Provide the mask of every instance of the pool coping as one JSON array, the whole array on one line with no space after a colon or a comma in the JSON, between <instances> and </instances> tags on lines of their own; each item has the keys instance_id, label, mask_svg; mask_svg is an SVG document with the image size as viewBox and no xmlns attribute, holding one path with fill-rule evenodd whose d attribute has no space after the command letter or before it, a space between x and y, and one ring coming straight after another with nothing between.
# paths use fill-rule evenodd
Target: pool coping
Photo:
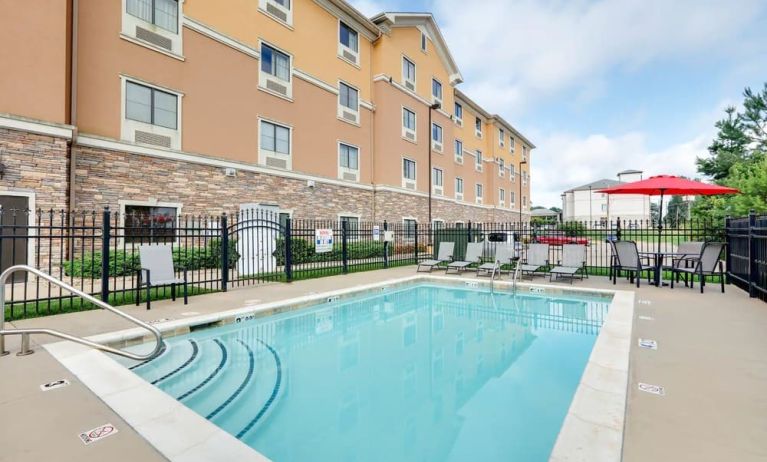
<instances>
[{"instance_id":1,"label":"pool coping","mask_svg":"<svg viewBox=\"0 0 767 462\"><path fill-rule=\"evenodd\" d=\"M229 462L233 460L265 462L269 459L143 379L104 353L72 342L65 341L44 345L45 349L171 462L188 462L200 460ZM518 288L534 295L591 294L613 295L613 299L551 454L550 461L620 461L627 395L629 357L633 320L634 292L526 283L519 283ZM240 308L154 324L167 337L186 334L195 328L214 327L301 309L322 302L332 302L372 290L389 290L416 282L438 282L474 288L491 285L489 280L421 274L342 289L334 290L266 303L245 304ZM153 338L139 327L87 337L92 341L122 347L148 342ZM492 284L500 290L511 288L511 281L496 281Z\"/></svg>"}]
</instances>

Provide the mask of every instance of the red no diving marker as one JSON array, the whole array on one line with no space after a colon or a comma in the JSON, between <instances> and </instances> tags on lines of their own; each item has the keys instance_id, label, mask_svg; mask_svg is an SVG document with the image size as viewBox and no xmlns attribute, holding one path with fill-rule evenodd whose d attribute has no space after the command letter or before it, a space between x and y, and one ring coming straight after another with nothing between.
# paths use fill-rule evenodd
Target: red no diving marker
<instances>
[{"instance_id":1,"label":"red no diving marker","mask_svg":"<svg viewBox=\"0 0 767 462\"><path fill-rule=\"evenodd\" d=\"M97 441L113 435L119 431L111 424L105 424L88 431L80 433L79 437L86 446Z\"/></svg>"}]
</instances>

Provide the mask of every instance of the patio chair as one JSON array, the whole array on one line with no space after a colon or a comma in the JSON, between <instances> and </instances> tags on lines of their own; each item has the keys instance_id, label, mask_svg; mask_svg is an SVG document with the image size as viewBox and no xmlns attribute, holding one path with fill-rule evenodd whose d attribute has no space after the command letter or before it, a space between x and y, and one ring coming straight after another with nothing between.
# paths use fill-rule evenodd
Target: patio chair
<instances>
[{"instance_id":1,"label":"patio chair","mask_svg":"<svg viewBox=\"0 0 767 462\"><path fill-rule=\"evenodd\" d=\"M690 268L694 267L694 263L689 258L699 256L704 245L704 242L689 241L680 243L675 252L675 256L672 258L671 267L664 267L664 270L668 270L673 271L673 269L679 267ZM680 282L679 276L680 278L681 273L676 273L676 283Z\"/></svg>"},{"instance_id":2,"label":"patio chair","mask_svg":"<svg viewBox=\"0 0 767 462\"><path fill-rule=\"evenodd\" d=\"M446 273L450 273L450 270L454 270L456 274L459 274L471 265L481 263L481 259L483 248L483 243L468 243L466 250L465 259L461 261L454 261L447 264Z\"/></svg>"},{"instance_id":3,"label":"patio chair","mask_svg":"<svg viewBox=\"0 0 767 462\"><path fill-rule=\"evenodd\" d=\"M146 306L148 311L151 307L151 288L161 286L171 286L171 297L174 302L176 298L176 285L182 284L184 293L184 305L188 304L188 295L187 272L186 268L183 268L183 279L176 277L172 253L172 249L171 245L141 245L139 248L139 254L141 269L139 270L136 289L136 306L140 305L141 290L142 286L146 286Z\"/></svg>"},{"instance_id":4,"label":"patio chair","mask_svg":"<svg viewBox=\"0 0 767 462\"><path fill-rule=\"evenodd\" d=\"M611 243L614 252L611 273L613 280L613 284L617 284L617 278L621 272L626 272L630 277L632 281L636 277L636 287L640 287L641 274L646 271L649 284L651 281L651 277L657 268L653 265L643 263L642 260L648 257L640 257L637 246L635 241L615 241Z\"/></svg>"},{"instance_id":5,"label":"patio chair","mask_svg":"<svg viewBox=\"0 0 767 462\"><path fill-rule=\"evenodd\" d=\"M700 292L704 293L705 281L706 277L719 275L722 293L725 293L725 284L723 268L723 263L720 258L724 247L724 243L705 243L698 257L687 257L686 261L691 264L690 267L680 265L671 269L674 275L684 274L685 284L686 286L689 278L690 287L693 288L693 276L698 275L700 283ZM674 287L674 278L672 276L671 289Z\"/></svg>"},{"instance_id":6,"label":"patio chair","mask_svg":"<svg viewBox=\"0 0 767 462\"><path fill-rule=\"evenodd\" d=\"M534 276L537 274L546 274L543 270L549 266L549 244L532 243L528 245L525 260L520 264L518 263L519 269L523 274L527 274Z\"/></svg>"},{"instance_id":7,"label":"patio chair","mask_svg":"<svg viewBox=\"0 0 767 462\"><path fill-rule=\"evenodd\" d=\"M417 272L421 272L421 266L427 268L428 272L442 264L451 262L453 258L454 242L440 242L438 246L439 247L437 259L430 259L418 263Z\"/></svg>"},{"instance_id":8,"label":"patio chair","mask_svg":"<svg viewBox=\"0 0 767 462\"><path fill-rule=\"evenodd\" d=\"M562 260L553 268L549 272L550 282L555 275L556 278L565 277L569 278L571 285L578 272L581 280L587 275L586 266L586 246L579 244L566 244L562 246L563 252Z\"/></svg>"},{"instance_id":9,"label":"patio chair","mask_svg":"<svg viewBox=\"0 0 767 462\"><path fill-rule=\"evenodd\" d=\"M510 246L501 246L496 248L496 252L492 262L481 264L477 269L477 276L492 276L494 270L497 264L499 267L499 275L500 273L500 267L505 264L512 265L513 255L513 248Z\"/></svg>"}]
</instances>

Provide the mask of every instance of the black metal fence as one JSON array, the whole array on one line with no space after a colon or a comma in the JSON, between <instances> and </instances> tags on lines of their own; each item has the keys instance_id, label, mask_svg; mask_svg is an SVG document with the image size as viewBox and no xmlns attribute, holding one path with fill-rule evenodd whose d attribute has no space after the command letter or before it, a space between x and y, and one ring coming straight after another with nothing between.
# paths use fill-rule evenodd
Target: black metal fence
<instances>
[{"instance_id":1,"label":"black metal fence","mask_svg":"<svg viewBox=\"0 0 767 462\"><path fill-rule=\"evenodd\" d=\"M83 291L116 305L136 302L140 266L139 247L146 244L167 244L171 246L174 264L179 276L186 269L191 295L268 282L282 282L413 264L437 256L442 242L454 242L453 259L463 259L467 242L484 242L484 258L490 260L497 246L514 242L516 256L523 255L527 242L550 243L550 263L561 260L562 243L587 243L587 266L590 274L607 274L611 261L610 239L636 240L640 251L654 251L659 246L667 253L684 241L725 241L725 230L708 222L689 221L663 228L661 234L649 221L573 222L557 225L530 225L526 223L463 223L423 225L407 220L395 223L362 221L354 218L338 220L314 220L292 219L269 210L251 209L234 214L176 216L170 209L164 213L122 213L106 210L85 212L0 210L0 260L3 270L14 264L30 264ZM90 309L88 304L53 285L19 272L13 274L5 288L6 320ZM727 239L733 247L732 268L739 268L740 243ZM170 288L154 287L151 294L154 299L170 298ZM765 266L760 267L763 283ZM728 225L736 229L736 221Z\"/></svg>"},{"instance_id":2,"label":"black metal fence","mask_svg":"<svg viewBox=\"0 0 767 462\"><path fill-rule=\"evenodd\" d=\"M749 292L750 297L757 297L767 302L767 216L761 216L751 213L748 217L738 218L728 218L725 223L727 239L727 255L726 259L727 275L729 282Z\"/></svg>"}]
</instances>

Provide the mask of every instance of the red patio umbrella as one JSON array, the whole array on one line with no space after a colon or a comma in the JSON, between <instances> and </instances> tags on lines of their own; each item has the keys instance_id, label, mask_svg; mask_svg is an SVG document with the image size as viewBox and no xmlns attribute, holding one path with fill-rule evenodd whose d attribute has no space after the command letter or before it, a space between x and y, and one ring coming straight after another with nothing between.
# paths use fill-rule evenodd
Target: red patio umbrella
<instances>
[{"instance_id":1,"label":"red patio umbrella","mask_svg":"<svg viewBox=\"0 0 767 462\"><path fill-rule=\"evenodd\" d=\"M699 182L676 176L668 175L658 175L642 180L630 183L623 184L597 191L608 194L630 194L654 196L660 195L661 199L660 204L658 243L658 252L660 248L662 228L663 206L663 197L666 195L683 195L687 196L698 195L709 195L736 194L740 191L734 188Z\"/></svg>"}]
</instances>

